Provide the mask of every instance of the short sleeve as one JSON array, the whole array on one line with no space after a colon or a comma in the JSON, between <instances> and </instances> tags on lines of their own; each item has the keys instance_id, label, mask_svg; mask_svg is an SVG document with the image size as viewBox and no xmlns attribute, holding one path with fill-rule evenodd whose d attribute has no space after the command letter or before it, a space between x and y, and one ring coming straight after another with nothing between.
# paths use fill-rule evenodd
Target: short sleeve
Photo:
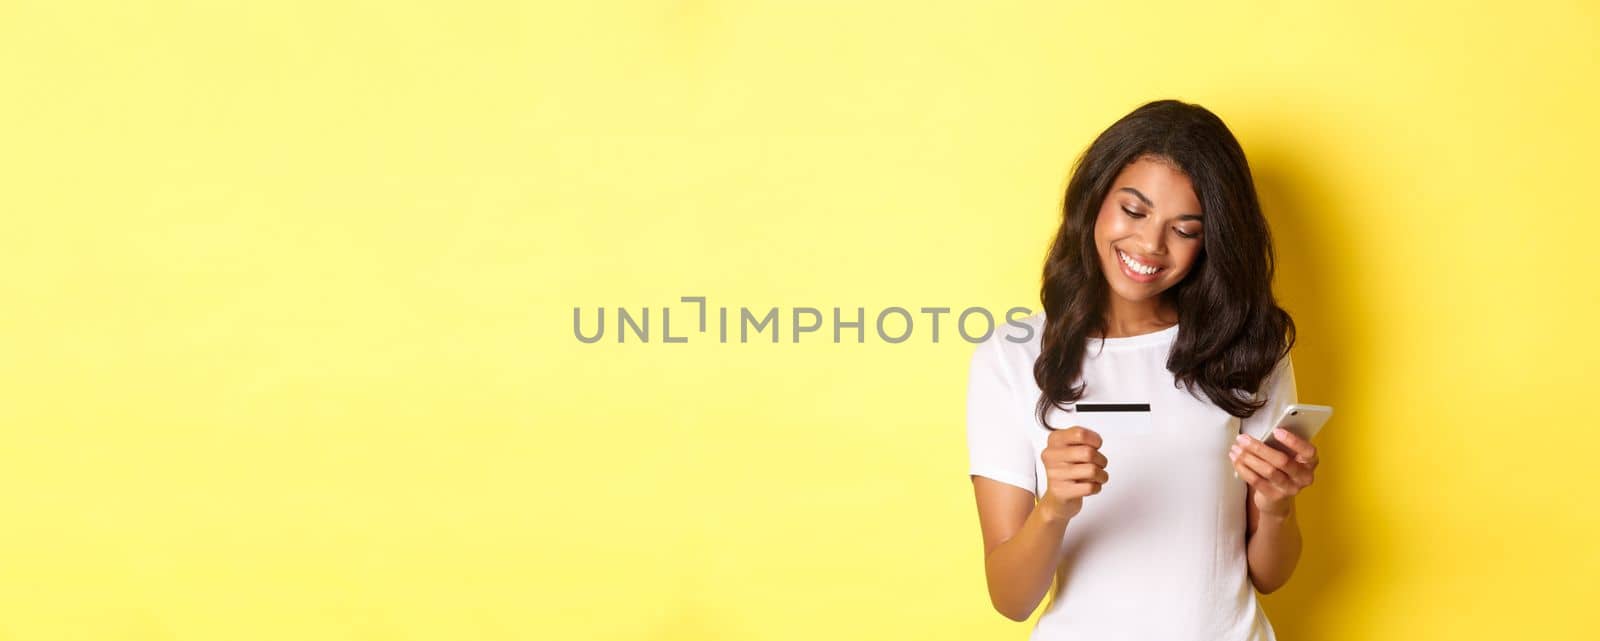
<instances>
[{"instance_id":1,"label":"short sleeve","mask_svg":"<svg viewBox=\"0 0 1600 641\"><path fill-rule=\"evenodd\" d=\"M976 345L971 359L968 384L966 433L969 458L969 475L982 476L1027 490L1037 495L1033 448L1026 430L1033 426L1030 406L1026 405L1024 397L1016 393L1015 364L1007 362L1003 347L994 336Z\"/></svg>"},{"instance_id":2,"label":"short sleeve","mask_svg":"<svg viewBox=\"0 0 1600 641\"><path fill-rule=\"evenodd\" d=\"M1287 354L1280 361L1262 385L1257 398L1264 394L1267 400L1263 407L1243 422L1242 431L1259 440L1264 440L1285 408L1297 402L1297 388L1292 360Z\"/></svg>"}]
</instances>

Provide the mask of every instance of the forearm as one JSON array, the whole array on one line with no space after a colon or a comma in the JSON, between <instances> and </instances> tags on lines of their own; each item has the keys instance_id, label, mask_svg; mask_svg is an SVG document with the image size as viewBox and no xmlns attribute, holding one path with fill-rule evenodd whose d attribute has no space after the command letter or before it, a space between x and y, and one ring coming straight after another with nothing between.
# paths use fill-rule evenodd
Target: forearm
<instances>
[{"instance_id":1,"label":"forearm","mask_svg":"<svg viewBox=\"0 0 1600 641\"><path fill-rule=\"evenodd\" d=\"M986 577L992 603L997 610L1012 620L1023 621L1029 617L1048 591L1056 568L1061 558L1061 542L1070 519L1057 515L1040 503L1036 505L1018 532L1008 540L994 547L985 558Z\"/></svg>"},{"instance_id":2,"label":"forearm","mask_svg":"<svg viewBox=\"0 0 1600 641\"><path fill-rule=\"evenodd\" d=\"M1294 510L1292 506L1285 516L1260 514L1254 531L1250 534L1247 545L1247 554L1250 577L1255 588L1262 593L1269 593L1281 587L1288 581L1294 570L1301 552L1302 542Z\"/></svg>"}]
</instances>

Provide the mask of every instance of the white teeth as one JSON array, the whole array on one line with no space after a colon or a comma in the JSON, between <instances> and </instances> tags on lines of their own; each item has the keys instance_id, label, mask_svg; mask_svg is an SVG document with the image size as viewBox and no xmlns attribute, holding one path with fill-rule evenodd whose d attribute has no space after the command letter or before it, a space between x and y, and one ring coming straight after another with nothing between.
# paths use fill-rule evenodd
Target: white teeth
<instances>
[{"instance_id":1,"label":"white teeth","mask_svg":"<svg viewBox=\"0 0 1600 641\"><path fill-rule=\"evenodd\" d=\"M1161 268L1144 266L1131 258L1126 254L1118 250L1119 258L1134 271L1141 274L1148 275L1153 274Z\"/></svg>"}]
</instances>

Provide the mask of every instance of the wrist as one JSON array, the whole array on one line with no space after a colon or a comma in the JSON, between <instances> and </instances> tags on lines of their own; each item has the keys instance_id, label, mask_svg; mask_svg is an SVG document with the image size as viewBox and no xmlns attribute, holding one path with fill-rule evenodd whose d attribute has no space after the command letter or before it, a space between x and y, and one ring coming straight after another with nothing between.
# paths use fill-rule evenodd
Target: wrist
<instances>
[{"instance_id":1,"label":"wrist","mask_svg":"<svg viewBox=\"0 0 1600 641\"><path fill-rule=\"evenodd\" d=\"M1259 518L1264 522L1269 522L1273 524L1280 524L1286 521L1294 515L1294 504L1291 498L1281 508L1275 509L1259 509Z\"/></svg>"},{"instance_id":2,"label":"wrist","mask_svg":"<svg viewBox=\"0 0 1600 641\"><path fill-rule=\"evenodd\" d=\"M1054 501L1046 500L1038 503L1038 510L1043 521L1048 524L1053 525L1063 525L1071 521L1072 515L1065 512L1059 504Z\"/></svg>"}]
</instances>

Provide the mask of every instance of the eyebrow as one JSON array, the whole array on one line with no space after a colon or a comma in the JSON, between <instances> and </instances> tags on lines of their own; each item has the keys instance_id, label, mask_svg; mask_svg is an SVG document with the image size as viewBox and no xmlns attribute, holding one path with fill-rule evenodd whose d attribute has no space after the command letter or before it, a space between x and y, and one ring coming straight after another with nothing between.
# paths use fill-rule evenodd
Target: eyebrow
<instances>
[{"instance_id":1,"label":"eyebrow","mask_svg":"<svg viewBox=\"0 0 1600 641\"><path fill-rule=\"evenodd\" d=\"M1154 207L1154 203L1149 198L1133 187L1123 187L1118 190L1123 191L1130 192L1139 199L1147 206ZM1178 220L1194 220L1199 221L1203 220L1201 215L1197 214L1186 214L1177 217Z\"/></svg>"}]
</instances>

